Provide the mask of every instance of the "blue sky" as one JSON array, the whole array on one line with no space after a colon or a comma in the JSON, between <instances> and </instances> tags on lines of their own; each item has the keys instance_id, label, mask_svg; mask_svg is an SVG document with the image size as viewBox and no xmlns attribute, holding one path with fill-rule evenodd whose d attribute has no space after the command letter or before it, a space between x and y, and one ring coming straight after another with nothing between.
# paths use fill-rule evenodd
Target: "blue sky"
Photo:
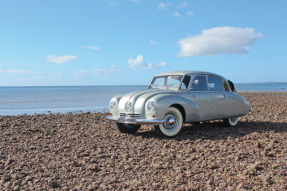
<instances>
[{"instance_id":1,"label":"blue sky","mask_svg":"<svg viewBox=\"0 0 287 191\"><path fill-rule=\"evenodd\" d=\"M0 86L34 86L65 85L145 85L149 83L154 75L163 72L181 70L199 70L217 73L222 75L236 83L253 82L287 82L287 76L287 37L287 0L243 0L239 1L225 0L188 0L184 1L152 0L51 0L47 1L31 0L1 0L0 5Z\"/></svg>"}]
</instances>

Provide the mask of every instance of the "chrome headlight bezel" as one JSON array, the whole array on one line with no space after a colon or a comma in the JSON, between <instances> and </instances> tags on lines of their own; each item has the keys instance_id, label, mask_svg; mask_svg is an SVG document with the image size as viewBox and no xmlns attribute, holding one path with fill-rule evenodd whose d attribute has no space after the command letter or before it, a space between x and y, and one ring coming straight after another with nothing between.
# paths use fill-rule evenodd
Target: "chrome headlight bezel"
<instances>
[{"instance_id":1,"label":"chrome headlight bezel","mask_svg":"<svg viewBox=\"0 0 287 191\"><path fill-rule=\"evenodd\" d=\"M132 102L131 101L127 101L125 105L125 109L128 113L129 112L132 110Z\"/></svg>"},{"instance_id":2,"label":"chrome headlight bezel","mask_svg":"<svg viewBox=\"0 0 287 191\"><path fill-rule=\"evenodd\" d=\"M149 111L154 111L156 109L156 105L154 101L149 101L147 105L148 112Z\"/></svg>"},{"instance_id":3,"label":"chrome headlight bezel","mask_svg":"<svg viewBox=\"0 0 287 191\"><path fill-rule=\"evenodd\" d=\"M111 100L110 103L110 110L112 110L116 109L117 105L117 102L115 100Z\"/></svg>"}]
</instances>

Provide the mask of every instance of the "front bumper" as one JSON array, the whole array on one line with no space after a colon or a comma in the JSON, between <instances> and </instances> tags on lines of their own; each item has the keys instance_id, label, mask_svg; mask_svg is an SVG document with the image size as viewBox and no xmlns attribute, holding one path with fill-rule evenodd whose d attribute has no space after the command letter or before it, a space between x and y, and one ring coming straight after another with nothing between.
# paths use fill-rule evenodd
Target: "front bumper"
<instances>
[{"instance_id":1,"label":"front bumper","mask_svg":"<svg viewBox=\"0 0 287 191\"><path fill-rule=\"evenodd\" d=\"M108 115L107 119L113 121L117 123L132 124L147 124L156 125L163 124L164 122L164 120L156 119L151 120L149 119L143 119L127 118L120 118L109 116Z\"/></svg>"}]
</instances>

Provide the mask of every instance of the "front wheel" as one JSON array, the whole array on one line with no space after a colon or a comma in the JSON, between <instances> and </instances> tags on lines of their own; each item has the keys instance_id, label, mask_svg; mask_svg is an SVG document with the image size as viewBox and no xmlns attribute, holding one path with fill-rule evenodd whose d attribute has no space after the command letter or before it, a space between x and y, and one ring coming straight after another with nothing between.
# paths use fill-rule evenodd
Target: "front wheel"
<instances>
[{"instance_id":1,"label":"front wheel","mask_svg":"<svg viewBox=\"0 0 287 191\"><path fill-rule=\"evenodd\" d=\"M224 122L226 126L232 126L230 127L236 126L239 120L239 117L234 117L225 119L224 118Z\"/></svg>"},{"instance_id":2,"label":"front wheel","mask_svg":"<svg viewBox=\"0 0 287 191\"><path fill-rule=\"evenodd\" d=\"M132 134L130 133L135 133L140 129L141 125L124 124L120 123L114 123L114 124L120 132L124 133L128 133Z\"/></svg>"},{"instance_id":3,"label":"front wheel","mask_svg":"<svg viewBox=\"0 0 287 191\"><path fill-rule=\"evenodd\" d=\"M164 118L164 123L159 125L160 126L154 126L154 127L156 131L159 135L164 135L170 137L176 136L180 131L182 129L183 123L183 118L181 113L177 108L171 107L169 108L168 108Z\"/></svg>"}]
</instances>

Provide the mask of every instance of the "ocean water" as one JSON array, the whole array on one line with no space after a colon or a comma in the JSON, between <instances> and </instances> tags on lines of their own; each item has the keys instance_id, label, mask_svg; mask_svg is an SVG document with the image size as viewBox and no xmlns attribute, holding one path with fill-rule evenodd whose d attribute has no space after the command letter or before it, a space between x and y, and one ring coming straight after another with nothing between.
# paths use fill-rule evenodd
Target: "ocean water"
<instances>
[{"instance_id":1,"label":"ocean water","mask_svg":"<svg viewBox=\"0 0 287 191\"><path fill-rule=\"evenodd\" d=\"M235 84L235 86L238 92L276 92L287 91L287 83L241 83L239 84Z\"/></svg>"},{"instance_id":2,"label":"ocean water","mask_svg":"<svg viewBox=\"0 0 287 191\"><path fill-rule=\"evenodd\" d=\"M84 112L108 112L108 107L110 99L116 95L134 91L138 90L142 90L147 88L147 86L58 86L56 87L0 87L0 116L7 115L21 115L26 114L30 115L34 114L53 113Z\"/></svg>"},{"instance_id":3,"label":"ocean water","mask_svg":"<svg viewBox=\"0 0 287 191\"><path fill-rule=\"evenodd\" d=\"M138 90L143 90L147 88L144 84L139 86L67 86L45 87L0 87L0 116L29 114L28 115L38 114L78 112L108 112L108 107L110 99L116 95L130 92ZM238 92L273 92L287 91L287 83L282 83L254 84L249 83L247 84L235 84L236 88Z\"/></svg>"}]
</instances>

